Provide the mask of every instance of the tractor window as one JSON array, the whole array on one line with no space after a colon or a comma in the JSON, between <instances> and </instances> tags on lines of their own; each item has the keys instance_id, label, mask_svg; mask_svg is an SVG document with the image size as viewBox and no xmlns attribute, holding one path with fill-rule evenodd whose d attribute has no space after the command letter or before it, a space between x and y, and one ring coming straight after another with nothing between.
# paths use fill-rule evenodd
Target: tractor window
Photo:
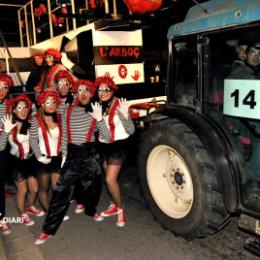
<instances>
[{"instance_id":1,"label":"tractor window","mask_svg":"<svg viewBox=\"0 0 260 260\"><path fill-rule=\"evenodd\" d=\"M184 41L173 42L173 61L171 65L172 75L170 79L170 84L173 86L170 88L171 94L171 101L180 105L194 107L194 101L196 98L197 74L197 60L198 54L197 56L196 40L190 38Z\"/></svg>"},{"instance_id":2,"label":"tractor window","mask_svg":"<svg viewBox=\"0 0 260 260\"><path fill-rule=\"evenodd\" d=\"M240 178L241 201L244 207L251 210L260 209L260 205L256 201L260 202L260 163L259 159L260 153L260 57L260 47L259 26L249 27L217 33L211 33L204 36L205 39L203 49L203 112L209 116L217 123L229 140L232 146L233 152L232 157L238 168L237 174Z\"/></svg>"}]
</instances>

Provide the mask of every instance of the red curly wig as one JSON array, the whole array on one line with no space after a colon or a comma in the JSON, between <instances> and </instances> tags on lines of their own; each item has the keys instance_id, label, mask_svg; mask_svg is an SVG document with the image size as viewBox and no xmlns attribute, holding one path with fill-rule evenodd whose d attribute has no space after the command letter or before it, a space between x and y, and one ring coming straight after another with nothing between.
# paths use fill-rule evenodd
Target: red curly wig
<instances>
[{"instance_id":1,"label":"red curly wig","mask_svg":"<svg viewBox=\"0 0 260 260\"><path fill-rule=\"evenodd\" d=\"M42 105L48 97L54 97L54 98L56 102L57 106L60 105L61 101L60 97L57 91L45 90L44 92L40 93L37 99L37 103L40 105Z\"/></svg>"},{"instance_id":2,"label":"red curly wig","mask_svg":"<svg viewBox=\"0 0 260 260\"><path fill-rule=\"evenodd\" d=\"M9 75L5 74L0 74L0 81L5 82L6 82L9 88L13 86L14 83L13 80Z\"/></svg>"},{"instance_id":3,"label":"red curly wig","mask_svg":"<svg viewBox=\"0 0 260 260\"><path fill-rule=\"evenodd\" d=\"M118 87L110 76L109 76L103 75L105 76L97 77L97 78L95 82L95 85L97 89L102 83L107 84L107 85L112 91L116 92L118 89Z\"/></svg>"},{"instance_id":4,"label":"red curly wig","mask_svg":"<svg viewBox=\"0 0 260 260\"><path fill-rule=\"evenodd\" d=\"M58 62L60 62L62 57L61 52L60 53L57 49L51 48L49 49L47 49L44 54L45 58L47 55L53 56L54 60Z\"/></svg>"},{"instance_id":5,"label":"red curly wig","mask_svg":"<svg viewBox=\"0 0 260 260\"><path fill-rule=\"evenodd\" d=\"M16 108L15 107L19 101L23 101L27 103L29 108L29 110L30 110L32 106L32 102L28 96L26 95L19 95L17 96L13 98L12 97L11 104L12 108Z\"/></svg>"},{"instance_id":6,"label":"red curly wig","mask_svg":"<svg viewBox=\"0 0 260 260\"><path fill-rule=\"evenodd\" d=\"M70 82L68 83L73 84L74 80L71 74L66 70L60 70L55 76L54 81L55 79L56 84L58 83L59 79L64 78L65 78Z\"/></svg>"},{"instance_id":7,"label":"red curly wig","mask_svg":"<svg viewBox=\"0 0 260 260\"><path fill-rule=\"evenodd\" d=\"M44 53L41 51L36 51L32 56L32 58L39 57L44 57Z\"/></svg>"},{"instance_id":8,"label":"red curly wig","mask_svg":"<svg viewBox=\"0 0 260 260\"><path fill-rule=\"evenodd\" d=\"M77 93L79 86L82 85L90 87L90 92L92 96L94 95L96 90L94 82L87 80L78 80L74 82L73 87L73 92L76 93Z\"/></svg>"}]
</instances>

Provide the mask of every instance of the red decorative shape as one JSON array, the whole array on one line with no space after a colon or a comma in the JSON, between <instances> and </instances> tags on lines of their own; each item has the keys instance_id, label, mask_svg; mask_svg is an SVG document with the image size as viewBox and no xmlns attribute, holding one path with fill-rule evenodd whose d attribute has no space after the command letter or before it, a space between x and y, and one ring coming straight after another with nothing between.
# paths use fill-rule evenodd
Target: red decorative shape
<instances>
[{"instance_id":1,"label":"red decorative shape","mask_svg":"<svg viewBox=\"0 0 260 260\"><path fill-rule=\"evenodd\" d=\"M118 68L118 73L121 78L124 79L127 77L127 72L128 74L127 67L124 65L120 65Z\"/></svg>"},{"instance_id":2,"label":"red decorative shape","mask_svg":"<svg viewBox=\"0 0 260 260\"><path fill-rule=\"evenodd\" d=\"M64 14L68 14L68 12L67 7L62 7L61 9L61 13Z\"/></svg>"},{"instance_id":3,"label":"red decorative shape","mask_svg":"<svg viewBox=\"0 0 260 260\"><path fill-rule=\"evenodd\" d=\"M58 23L58 19L54 13L51 14L51 19L54 24L57 25Z\"/></svg>"},{"instance_id":4,"label":"red decorative shape","mask_svg":"<svg viewBox=\"0 0 260 260\"><path fill-rule=\"evenodd\" d=\"M43 14L47 13L47 9L45 5L44 4L40 4L39 7L40 11L41 9L42 14Z\"/></svg>"},{"instance_id":5,"label":"red decorative shape","mask_svg":"<svg viewBox=\"0 0 260 260\"><path fill-rule=\"evenodd\" d=\"M40 18L40 17L42 14L42 12L40 8L34 8L34 15L39 18Z\"/></svg>"},{"instance_id":6,"label":"red decorative shape","mask_svg":"<svg viewBox=\"0 0 260 260\"><path fill-rule=\"evenodd\" d=\"M134 75L130 76L134 79L133 80L137 81L140 77L141 75L139 71L137 69L134 73Z\"/></svg>"},{"instance_id":7,"label":"red decorative shape","mask_svg":"<svg viewBox=\"0 0 260 260\"><path fill-rule=\"evenodd\" d=\"M142 14L156 11L157 10L162 6L163 0L125 0L125 2L129 10L133 13Z\"/></svg>"}]
</instances>

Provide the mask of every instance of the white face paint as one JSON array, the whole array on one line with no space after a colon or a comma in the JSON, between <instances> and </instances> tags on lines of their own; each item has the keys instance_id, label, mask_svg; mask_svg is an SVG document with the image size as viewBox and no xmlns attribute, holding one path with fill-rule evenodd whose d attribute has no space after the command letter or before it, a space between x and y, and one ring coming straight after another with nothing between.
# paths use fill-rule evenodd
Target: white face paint
<instances>
[{"instance_id":1,"label":"white face paint","mask_svg":"<svg viewBox=\"0 0 260 260\"><path fill-rule=\"evenodd\" d=\"M88 86L84 85L79 85L78 90L78 98L81 104L85 105L89 103L90 101L91 96L90 92L90 88Z\"/></svg>"},{"instance_id":2,"label":"white face paint","mask_svg":"<svg viewBox=\"0 0 260 260\"><path fill-rule=\"evenodd\" d=\"M56 104L56 103L55 99L54 99L49 98L45 100L44 103L47 107L51 106L52 104Z\"/></svg>"},{"instance_id":3,"label":"white face paint","mask_svg":"<svg viewBox=\"0 0 260 260\"><path fill-rule=\"evenodd\" d=\"M29 113L29 107L27 103L28 102L23 101L19 101L14 110L13 111L16 116L20 119L26 119Z\"/></svg>"}]
</instances>

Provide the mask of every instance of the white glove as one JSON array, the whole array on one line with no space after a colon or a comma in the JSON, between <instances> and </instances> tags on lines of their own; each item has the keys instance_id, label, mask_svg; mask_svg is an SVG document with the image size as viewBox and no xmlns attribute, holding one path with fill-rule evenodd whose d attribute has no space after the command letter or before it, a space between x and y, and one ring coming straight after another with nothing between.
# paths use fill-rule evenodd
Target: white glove
<instances>
[{"instance_id":1,"label":"white glove","mask_svg":"<svg viewBox=\"0 0 260 260\"><path fill-rule=\"evenodd\" d=\"M66 160L66 156L64 156L63 158L62 156L61 168L62 168Z\"/></svg>"},{"instance_id":2,"label":"white glove","mask_svg":"<svg viewBox=\"0 0 260 260\"><path fill-rule=\"evenodd\" d=\"M47 158L46 156L42 156L38 158L38 161L44 164L49 164L51 162L51 158Z\"/></svg>"},{"instance_id":3,"label":"white glove","mask_svg":"<svg viewBox=\"0 0 260 260\"><path fill-rule=\"evenodd\" d=\"M91 102L91 105L93 112L89 114L92 116L92 117L98 121L102 120L102 109L101 105L97 102L96 101L93 105Z\"/></svg>"},{"instance_id":4,"label":"white glove","mask_svg":"<svg viewBox=\"0 0 260 260\"><path fill-rule=\"evenodd\" d=\"M128 119L129 117L129 105L126 99L122 98L119 101L119 105L118 109L121 114L126 118Z\"/></svg>"},{"instance_id":5,"label":"white glove","mask_svg":"<svg viewBox=\"0 0 260 260\"><path fill-rule=\"evenodd\" d=\"M5 133L10 133L13 128L17 125L17 123L13 124L12 121L12 116L6 115L2 120L3 126L4 124L4 129Z\"/></svg>"}]
</instances>

